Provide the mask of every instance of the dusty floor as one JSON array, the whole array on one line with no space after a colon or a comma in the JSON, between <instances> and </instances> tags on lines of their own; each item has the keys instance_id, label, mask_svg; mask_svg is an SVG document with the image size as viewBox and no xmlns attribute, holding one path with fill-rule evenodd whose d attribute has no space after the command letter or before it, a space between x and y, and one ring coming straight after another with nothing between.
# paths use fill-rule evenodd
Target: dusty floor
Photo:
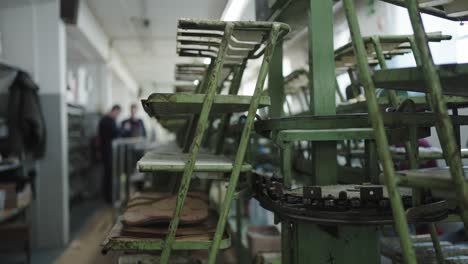
<instances>
[{"instance_id":1,"label":"dusty floor","mask_svg":"<svg viewBox=\"0 0 468 264\"><path fill-rule=\"evenodd\" d=\"M97 211L88 221L77 237L71 242L69 246L59 258L54 262L57 264L72 264L77 263L81 264L108 263L117 263L117 256L111 253L104 255L101 254L100 244L104 239L112 225L112 210L109 208L104 208Z\"/></svg>"}]
</instances>

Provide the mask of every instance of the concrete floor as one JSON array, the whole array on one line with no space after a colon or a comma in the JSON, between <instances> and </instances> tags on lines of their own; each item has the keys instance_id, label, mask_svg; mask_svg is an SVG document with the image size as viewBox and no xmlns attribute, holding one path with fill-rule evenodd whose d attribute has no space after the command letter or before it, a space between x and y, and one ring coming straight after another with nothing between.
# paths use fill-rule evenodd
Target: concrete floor
<instances>
[{"instance_id":1,"label":"concrete floor","mask_svg":"<svg viewBox=\"0 0 468 264\"><path fill-rule=\"evenodd\" d=\"M93 215L100 211L105 209L104 203L99 200L91 199L89 200L84 200L74 204L71 209L70 216L70 236L72 241L79 237L80 233L91 219ZM49 264L53 263L65 252L67 248L44 249L33 249L31 253L31 264ZM0 264L13 264L26 263L26 259L23 252L12 251L2 251L0 254Z\"/></svg>"}]
</instances>

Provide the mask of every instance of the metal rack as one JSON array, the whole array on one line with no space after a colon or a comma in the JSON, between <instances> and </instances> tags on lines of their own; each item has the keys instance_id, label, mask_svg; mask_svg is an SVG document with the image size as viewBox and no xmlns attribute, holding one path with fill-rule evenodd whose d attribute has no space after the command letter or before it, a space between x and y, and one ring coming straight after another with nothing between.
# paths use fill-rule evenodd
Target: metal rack
<instances>
[{"instance_id":1,"label":"metal rack","mask_svg":"<svg viewBox=\"0 0 468 264\"><path fill-rule=\"evenodd\" d=\"M418 2L414 0L407 0L406 3L415 35L413 39L413 50L417 64L422 70L422 78L427 86L427 102L437 117L436 122L437 130L447 164L450 166L451 178L455 183L455 189L459 202L461 217L467 229L468 220L465 210L465 204L464 200L466 189L459 148L456 143L454 129L448 113L446 104L442 94L441 78L433 61L424 27L422 23ZM406 217L398 190L399 183L395 177L394 167L389 150L388 142L384 134L381 116L375 97L375 84L371 76L367 63L362 57L365 52L353 4L351 0L344 0L344 5L350 29L358 64L359 71L366 95L369 114L372 118L372 122L375 132L377 146L384 170L384 176L383 181L394 197L391 197L396 229L399 235L405 263L416 263L416 256L410 240ZM417 169L417 151L415 138L407 144L407 150L412 169ZM443 257L434 226L430 224L431 235L439 262L444 262ZM417 207L421 202L420 194L417 190L414 194L414 203ZM431 190L440 186L432 185ZM392 102L398 106L398 102Z\"/></svg>"},{"instance_id":2,"label":"metal rack","mask_svg":"<svg viewBox=\"0 0 468 264\"><path fill-rule=\"evenodd\" d=\"M133 249L138 251L162 249L160 263L168 263L172 249L210 249L208 263L215 263L219 249L230 245L229 238L225 236L225 227L232 201L241 194L237 189L240 173L251 170L251 166L243 162L257 108L270 105L269 98L261 95L273 50L276 44L290 30L287 25L279 23L251 22L229 22L183 19L179 21L177 40L177 50L180 56L211 58L211 62L194 94L154 94L142 102L145 110L150 116L174 118L187 117L189 121L183 149L160 153L156 151L149 153L139 161L138 166L141 171L169 171L182 173L174 215L169 226L169 230L164 240L133 241L124 241L120 239L117 243L108 243L105 247L109 250ZM228 178L221 177L229 182L224 200L221 205L214 238L204 241L177 240L176 234L183 205L194 173L194 172L218 172L231 174ZM232 112L248 112L234 160L227 160L223 156L204 153L201 149L202 142L211 117L221 114L222 120L219 131L225 131ZM257 58L262 55L263 59L253 96L237 96L242 75L248 60ZM223 65L235 65L234 73L228 95L221 95L220 82L223 71ZM223 140L218 140L220 146Z\"/></svg>"},{"instance_id":3,"label":"metal rack","mask_svg":"<svg viewBox=\"0 0 468 264\"><path fill-rule=\"evenodd\" d=\"M68 139L69 143L68 147L69 159L69 169L68 173L69 177L70 193L69 199L72 200L82 197L88 188L89 180L86 176L92 167L92 162L90 159L91 150L89 141L86 138L86 112L84 107L67 103L68 125Z\"/></svg>"},{"instance_id":4,"label":"metal rack","mask_svg":"<svg viewBox=\"0 0 468 264\"><path fill-rule=\"evenodd\" d=\"M420 188L456 188L462 215L464 219L466 190L460 159L460 147L456 143L454 129L467 124L466 117L457 115L456 109L451 117L447 112L447 107L454 109L466 106L466 98L442 95L466 96L459 84L464 80L464 65L434 66L427 42L447 40L451 37L432 33L426 34L420 20L420 11L450 19L446 10L429 6L420 9L415 0L385 2L399 2L409 10L415 35L361 37L353 0L343 0L345 12L350 28L353 43L333 52L333 3L329 1L277 1L272 5L269 19L289 23L291 20L292 31L298 33L304 25L308 26L310 91L310 117L276 118L282 116L274 111L273 119L256 122L256 131L272 139L282 150L281 174L270 177L256 175L256 198L267 208L275 213L276 219L282 223L283 248L282 263L310 263L311 258L318 263L332 261L338 263L376 263L380 261L376 229L369 221L366 225L358 225L373 202L379 201L383 213L387 207L391 211L387 220L394 223L399 235L405 263L415 263L415 257L408 230L407 221L429 223L441 220L436 217L431 219L415 218L413 214L407 219L404 210L415 214L444 203L445 197L435 201L422 200ZM405 143L407 158L415 170L418 166L417 139L428 135L427 129L433 126L437 128L450 171L443 180L433 171L426 171L424 177L430 173L439 180L416 178L411 170L396 177L389 144L397 142ZM358 139L367 141L365 159L369 161L368 172L362 172L351 182L357 184L365 182L384 183L373 187L372 193L388 193L388 195L368 196L367 187L362 185L358 204L345 192L339 195L323 191L332 188L338 188L343 175L338 175L336 160L336 141ZM335 109L335 66L359 71L354 83L364 87L366 101L347 102ZM312 140L309 183L304 185L299 193L294 189L291 179L291 142ZM387 69L386 60L394 56L413 53L419 67L411 69ZM270 84L269 88L272 104L271 108L281 109L285 91L283 85L276 82ZM429 225L433 245L439 262L443 262L442 250L433 225ZM326 218L326 210L340 209L354 211L354 219L339 219L345 212ZM428 103L424 97L397 96L395 90L428 92ZM278 46L276 53L278 57L270 72L280 72L282 49ZM455 208L445 206L442 210L433 213L445 218ZM387 97L376 98L375 87L387 88ZM411 192L400 195L400 186L412 186ZM381 218L374 216L374 226L387 225ZM379 177L379 159L385 173ZM394 113L384 113L387 107L395 109ZM361 115L349 115L350 112L369 113ZM392 125L391 119L399 121L399 126ZM378 64L382 70L370 70ZM461 16L453 20L467 20ZM420 113L430 109L432 113ZM388 202L391 207L383 206Z\"/></svg>"}]
</instances>

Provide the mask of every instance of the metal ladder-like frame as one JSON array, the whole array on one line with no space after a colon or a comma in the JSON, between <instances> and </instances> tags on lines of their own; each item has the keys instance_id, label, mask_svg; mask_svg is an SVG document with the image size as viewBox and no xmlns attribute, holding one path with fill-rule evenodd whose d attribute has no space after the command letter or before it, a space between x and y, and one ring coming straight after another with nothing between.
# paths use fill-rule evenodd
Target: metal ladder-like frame
<instances>
[{"instance_id":1,"label":"metal ladder-like frame","mask_svg":"<svg viewBox=\"0 0 468 264\"><path fill-rule=\"evenodd\" d=\"M168 263L180 217L184 202L187 195L193 171L208 122L209 116L216 92L219 77L228 47L228 43L232 35L234 28L234 24L227 21L224 31L224 35L222 40L216 57L212 62L208 76L206 93L201 112L198 119L195 135L190 148L190 155L185 167L180 184L174 215L169 227L169 231L164 241L163 250L161 256L160 263L164 264ZM239 144L229 181L229 183L224 201L223 201L220 214L212 244L210 248L208 263L214 264L218 253L222 237L223 237L226 223L232 202L247 148L255 116L259 103L264 84L268 71L270 61L280 33L281 27L279 23L273 23L269 35L253 96L250 104L246 121Z\"/></svg>"},{"instance_id":2,"label":"metal ladder-like frame","mask_svg":"<svg viewBox=\"0 0 468 264\"><path fill-rule=\"evenodd\" d=\"M455 186L458 201L461 211L461 217L465 225L465 232L468 227L468 190L466 184L459 151L454 136L454 132L442 92L441 82L429 48L427 37L422 22L417 0L406 0L407 7L415 35L414 40L410 39L416 61L423 71L428 89L428 102L436 116L436 126L446 161L450 168L451 176ZM398 182L395 177L394 165L391 156L382 118L375 94L375 86L373 82L367 60L362 54L366 53L357 18L353 0L343 0L345 11L349 25L361 80L364 87L369 114L374 131L379 154L383 167L384 183L387 187L392 206L396 229L399 236L405 263L416 263L416 256L412 243L405 213L398 187ZM444 263L443 257L434 227L431 223L430 230L439 263ZM411 158L412 167L417 166L417 158L415 154L415 145L413 141L413 146L407 145L407 151ZM389 100L394 103L394 94L390 91Z\"/></svg>"}]
</instances>

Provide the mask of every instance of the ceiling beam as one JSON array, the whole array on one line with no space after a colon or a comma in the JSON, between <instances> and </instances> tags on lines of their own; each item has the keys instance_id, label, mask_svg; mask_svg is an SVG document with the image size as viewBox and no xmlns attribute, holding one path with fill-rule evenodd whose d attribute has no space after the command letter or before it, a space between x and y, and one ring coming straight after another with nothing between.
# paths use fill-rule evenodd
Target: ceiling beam
<instances>
[{"instance_id":1,"label":"ceiling beam","mask_svg":"<svg viewBox=\"0 0 468 264\"><path fill-rule=\"evenodd\" d=\"M123 83L127 89L136 94L138 90L139 85L123 61L120 55L112 46L112 42L110 38L103 29L97 19L91 11L85 1L81 1L79 7L77 25L67 25L73 29L68 31L74 34L80 34L85 37L76 39L85 39L95 50L99 57L98 59L103 61L111 68L114 73Z\"/></svg>"}]
</instances>

